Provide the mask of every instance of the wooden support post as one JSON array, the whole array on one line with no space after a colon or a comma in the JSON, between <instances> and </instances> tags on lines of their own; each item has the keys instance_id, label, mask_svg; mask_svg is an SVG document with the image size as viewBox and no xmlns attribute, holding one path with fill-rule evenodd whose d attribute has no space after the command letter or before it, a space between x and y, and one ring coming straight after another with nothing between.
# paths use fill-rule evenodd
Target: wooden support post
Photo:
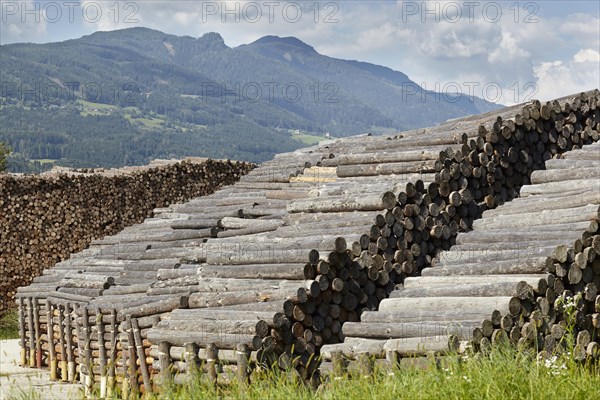
<instances>
[{"instance_id":1,"label":"wooden support post","mask_svg":"<svg viewBox=\"0 0 600 400\"><path fill-rule=\"evenodd\" d=\"M108 398L112 398L115 390L115 372L117 353L117 314L115 309L111 309L110 324L111 328L110 339L111 344L110 357L108 364L107 377L107 392L106 394Z\"/></svg>"},{"instance_id":2,"label":"wooden support post","mask_svg":"<svg viewBox=\"0 0 600 400\"><path fill-rule=\"evenodd\" d=\"M66 350L65 336L64 321L63 306L59 304L58 306L59 328L59 338L61 353L61 360L60 364L61 376L61 381L65 382L68 381L67 365Z\"/></svg>"},{"instance_id":3,"label":"wooden support post","mask_svg":"<svg viewBox=\"0 0 600 400\"><path fill-rule=\"evenodd\" d=\"M139 388L137 362L136 350L135 345L135 340L131 323L127 323L126 326L127 339L128 349L129 373L131 392L131 396L137 397L140 392Z\"/></svg>"},{"instance_id":4,"label":"wooden support post","mask_svg":"<svg viewBox=\"0 0 600 400\"><path fill-rule=\"evenodd\" d=\"M96 327L98 335L98 344L100 368L100 398L102 399L106 398L107 392L107 364L106 349L104 337L104 326L102 322L102 313L99 307L96 310Z\"/></svg>"},{"instance_id":5,"label":"wooden support post","mask_svg":"<svg viewBox=\"0 0 600 400\"><path fill-rule=\"evenodd\" d=\"M362 377L367 378L372 378L373 370L373 359L369 352L360 352L357 356L357 360L359 371Z\"/></svg>"},{"instance_id":6,"label":"wooden support post","mask_svg":"<svg viewBox=\"0 0 600 400\"><path fill-rule=\"evenodd\" d=\"M84 353L83 326L82 328L83 323L75 323L76 330L76 334L78 339L77 342L77 347L78 353L77 362L79 365L79 380L81 385L85 385L85 374L82 372L85 367L84 357Z\"/></svg>"},{"instance_id":7,"label":"wooden support post","mask_svg":"<svg viewBox=\"0 0 600 400\"><path fill-rule=\"evenodd\" d=\"M249 383L249 362L250 352L247 345L242 343L236 346L237 368L238 381L243 384Z\"/></svg>"},{"instance_id":8,"label":"wooden support post","mask_svg":"<svg viewBox=\"0 0 600 400\"><path fill-rule=\"evenodd\" d=\"M212 344L207 345L206 349L207 359L207 366L209 378L212 384L216 386L217 382L218 372L217 368L218 360L218 349L215 344L211 343Z\"/></svg>"},{"instance_id":9,"label":"wooden support post","mask_svg":"<svg viewBox=\"0 0 600 400\"><path fill-rule=\"evenodd\" d=\"M71 310L71 304L67 303L64 308L65 318L66 345L68 368L68 380L74 383L76 378L76 367L74 357L73 346L74 348L72 333L71 321L72 317Z\"/></svg>"},{"instance_id":10,"label":"wooden support post","mask_svg":"<svg viewBox=\"0 0 600 400\"><path fill-rule=\"evenodd\" d=\"M198 355L199 347L195 342L185 343L185 359L188 366L188 369L190 372L194 372L198 370L200 363L199 357Z\"/></svg>"},{"instance_id":11,"label":"wooden support post","mask_svg":"<svg viewBox=\"0 0 600 400\"><path fill-rule=\"evenodd\" d=\"M18 300L19 309L18 313L19 319L20 343L21 348L20 353L20 365L24 368L27 364L28 357L27 356L25 322L25 316L24 318L25 311L25 307L22 296Z\"/></svg>"},{"instance_id":12,"label":"wooden support post","mask_svg":"<svg viewBox=\"0 0 600 400\"><path fill-rule=\"evenodd\" d=\"M172 382L171 366L170 347L171 347L169 343L165 341L158 342L159 359L160 369L160 384L164 386L169 386Z\"/></svg>"},{"instance_id":13,"label":"wooden support post","mask_svg":"<svg viewBox=\"0 0 600 400\"><path fill-rule=\"evenodd\" d=\"M35 333L33 311L33 305L32 298L28 297L27 300L28 329L29 337L29 367L34 368L36 365L36 350L35 345L36 347Z\"/></svg>"},{"instance_id":14,"label":"wooden support post","mask_svg":"<svg viewBox=\"0 0 600 400\"><path fill-rule=\"evenodd\" d=\"M333 375L335 379L341 379L346 373L346 367L345 362L342 351L335 351L331 353L331 358L333 369Z\"/></svg>"},{"instance_id":15,"label":"wooden support post","mask_svg":"<svg viewBox=\"0 0 600 400\"><path fill-rule=\"evenodd\" d=\"M42 368L42 352L41 333L40 329L39 308L39 303L37 297L33 299L33 312L34 322L35 344L35 348L36 368Z\"/></svg>"},{"instance_id":16,"label":"wooden support post","mask_svg":"<svg viewBox=\"0 0 600 400\"><path fill-rule=\"evenodd\" d=\"M392 371L398 367L400 362L400 357L397 351L393 350L394 349L390 349L386 351L386 360L387 364L391 371Z\"/></svg>"},{"instance_id":17,"label":"wooden support post","mask_svg":"<svg viewBox=\"0 0 600 400\"><path fill-rule=\"evenodd\" d=\"M439 358L436 352L434 351L428 351L426 354L427 358L429 359L431 363L435 365L436 369L438 369L438 371L441 367L441 363ZM454 348L450 346L448 346L451 348ZM460 361L460 356L459 359Z\"/></svg>"},{"instance_id":18,"label":"wooden support post","mask_svg":"<svg viewBox=\"0 0 600 400\"><path fill-rule=\"evenodd\" d=\"M130 378L127 372L128 353L123 347L122 354L122 361L124 374L123 372L123 378L121 388L121 396L123 400L129 399L131 392L131 385Z\"/></svg>"},{"instance_id":19,"label":"wooden support post","mask_svg":"<svg viewBox=\"0 0 600 400\"><path fill-rule=\"evenodd\" d=\"M150 381L150 377L148 367L146 363L146 358L143 345L143 341L141 335L137 319L135 318L131 318L128 314L127 318L128 322L132 327L136 350L137 350L137 356L140 363L140 368L142 376L144 387L144 393L152 393L152 389Z\"/></svg>"},{"instance_id":20,"label":"wooden support post","mask_svg":"<svg viewBox=\"0 0 600 400\"><path fill-rule=\"evenodd\" d=\"M53 311L53 307L50 301L46 299L46 308L47 330L48 352L48 362L50 369L50 381L57 381L57 360L55 352L54 340Z\"/></svg>"},{"instance_id":21,"label":"wooden support post","mask_svg":"<svg viewBox=\"0 0 600 400\"><path fill-rule=\"evenodd\" d=\"M85 368L86 372L84 378L84 384L85 394L88 398L91 396L93 387L93 369L92 362L91 339L89 320L89 313L87 307L84 306L82 310L82 327L83 341L84 363ZM65 309L65 313L69 308L68 304ZM70 317L66 314L66 318L70 319Z\"/></svg>"}]
</instances>

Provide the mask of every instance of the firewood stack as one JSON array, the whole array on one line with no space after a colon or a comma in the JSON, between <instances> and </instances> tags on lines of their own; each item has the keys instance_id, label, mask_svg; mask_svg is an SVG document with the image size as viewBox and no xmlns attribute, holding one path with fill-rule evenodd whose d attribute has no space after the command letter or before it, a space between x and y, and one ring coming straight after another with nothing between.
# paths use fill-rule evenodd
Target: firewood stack
<instances>
[{"instance_id":1,"label":"firewood stack","mask_svg":"<svg viewBox=\"0 0 600 400\"><path fill-rule=\"evenodd\" d=\"M378 309L397 285L435 264L437 254L455 245L458 232L470 229L482 212L517 197L521 186L530 182L531 171L544 168L544 163L562 152L599 139L600 92L594 91L544 104L534 102L483 115L454 120L440 126L407 132L391 137L363 136L337 140L277 157L243 177L238 183L208 196L160 210L154 218L99 241L41 277L59 274L113 271L114 283L99 296L91 297L68 315L82 351L74 351L76 368L87 384L121 381L126 391L149 392L165 381L182 379L179 373L201 368L217 381L223 364L235 363L241 378L247 379L249 368L293 365L304 380L315 380L321 346L339 342L347 336L343 327ZM23 347L32 355L31 332L26 301L23 306ZM117 349L113 362L107 349ZM84 298L70 297L72 303ZM60 349L60 339L54 347Z\"/></svg>"},{"instance_id":2,"label":"firewood stack","mask_svg":"<svg viewBox=\"0 0 600 400\"><path fill-rule=\"evenodd\" d=\"M62 172L35 176L0 175L0 314L13 304L16 287L26 286L45 269L83 249L94 239L113 234L134 223L138 223L151 216L153 209L211 193L223 184L231 184L252 168L252 164L225 161L193 160L169 163L153 167L135 167L91 173Z\"/></svg>"}]
</instances>

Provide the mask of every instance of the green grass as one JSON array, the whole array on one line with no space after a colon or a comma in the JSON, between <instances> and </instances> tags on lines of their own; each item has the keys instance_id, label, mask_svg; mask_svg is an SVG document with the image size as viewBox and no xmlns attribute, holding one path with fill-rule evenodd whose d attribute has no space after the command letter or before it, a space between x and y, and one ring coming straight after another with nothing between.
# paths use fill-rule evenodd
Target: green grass
<instances>
[{"instance_id":1,"label":"green grass","mask_svg":"<svg viewBox=\"0 0 600 400\"><path fill-rule=\"evenodd\" d=\"M297 134L299 135L294 135L293 134L292 139L299 141L308 145L313 145L325 140L329 140L331 138L326 138L321 136L317 136L305 134Z\"/></svg>"},{"instance_id":2,"label":"green grass","mask_svg":"<svg viewBox=\"0 0 600 400\"><path fill-rule=\"evenodd\" d=\"M129 114L125 114L124 117L126 119L131 123L136 124L141 124L143 128L148 129L153 129L157 128L162 127L165 121L164 119L157 118L137 117Z\"/></svg>"},{"instance_id":3,"label":"green grass","mask_svg":"<svg viewBox=\"0 0 600 400\"><path fill-rule=\"evenodd\" d=\"M86 108L96 108L99 110L109 111L116 108L116 106L108 104L100 103L96 103L87 101L85 100L79 99L75 102L82 105Z\"/></svg>"},{"instance_id":4,"label":"green grass","mask_svg":"<svg viewBox=\"0 0 600 400\"><path fill-rule=\"evenodd\" d=\"M93 116L110 115L113 111L117 109L117 107L113 105L104 104L100 103L95 103L79 99L75 102L83 106L83 110L80 114L83 116Z\"/></svg>"},{"instance_id":5,"label":"green grass","mask_svg":"<svg viewBox=\"0 0 600 400\"><path fill-rule=\"evenodd\" d=\"M40 394L36 392L33 388L29 387L23 387L19 388L11 389L7 395L6 400L43 400Z\"/></svg>"},{"instance_id":6,"label":"green grass","mask_svg":"<svg viewBox=\"0 0 600 400\"><path fill-rule=\"evenodd\" d=\"M393 370L377 369L373 377L347 376L340 379L326 379L316 391L306 387L296 379L292 373L283 373L260 377L254 376L251 386L239 385L235 380L230 384L214 388L202 377L194 377L193 382L187 385L168 388L155 399L185 400L192 399L326 399L330 400L341 399L462 399L595 399L600 398L600 371L598 365L581 365L564 356L550 362L536 361L535 357L527 353L519 353L512 349L495 349L488 356L452 357L440 367L431 366L425 369L413 367L400 367Z\"/></svg>"},{"instance_id":7,"label":"green grass","mask_svg":"<svg viewBox=\"0 0 600 400\"><path fill-rule=\"evenodd\" d=\"M0 317L0 340L13 339L19 338L18 315L17 310L13 309L8 311Z\"/></svg>"}]
</instances>

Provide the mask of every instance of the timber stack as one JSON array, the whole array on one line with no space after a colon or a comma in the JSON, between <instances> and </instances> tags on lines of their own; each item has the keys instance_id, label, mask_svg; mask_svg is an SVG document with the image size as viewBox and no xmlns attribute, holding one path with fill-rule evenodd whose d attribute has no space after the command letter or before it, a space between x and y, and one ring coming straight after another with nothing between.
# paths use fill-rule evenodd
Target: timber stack
<instances>
[{"instance_id":1,"label":"timber stack","mask_svg":"<svg viewBox=\"0 0 600 400\"><path fill-rule=\"evenodd\" d=\"M144 167L130 167L107 170L84 170L56 169L41 175L0 175L0 314L13 304L15 292L18 287L27 285L45 269L83 249L94 239L117 233L126 226L141 222L152 214L153 209L211 193L223 185L232 183L253 168L253 164L225 161L191 158L180 161L174 160L157 160Z\"/></svg>"},{"instance_id":2,"label":"timber stack","mask_svg":"<svg viewBox=\"0 0 600 400\"><path fill-rule=\"evenodd\" d=\"M89 388L99 381L102 395L110 394L118 382L126 392L142 393L155 390L158 383L181 380L185 372L200 368L218 381L224 365L234 364L241 379L246 379L252 367L293 366L306 381L317 381L318 356L322 346L342 342L347 335L342 327L359 321L376 310L397 286L435 264L440 252L453 248L459 232L469 230L482 213L517 197L522 186L530 183L532 171L543 169L546 161L599 139L600 94L597 90L543 104L538 101L389 137L362 136L337 140L279 156L243 177L238 183L205 197L155 211L155 216L114 236L94 242L90 248L49 270L29 287L20 291L23 361L35 365L49 365L66 380L80 377ZM97 293L75 283L78 293L65 293L62 284L78 280L73 275L99 275L115 281Z\"/></svg>"},{"instance_id":3,"label":"timber stack","mask_svg":"<svg viewBox=\"0 0 600 400\"><path fill-rule=\"evenodd\" d=\"M354 368L361 370L372 368L368 363L383 358L393 367L403 358L462 350L486 351L493 345L511 343L520 348L533 346L544 358L560 352L573 351L576 359L582 361L589 357L597 361L600 354L598 339L600 332L600 229L600 142L564 154L563 158L548 160L545 169L531 173L531 184L521 187L520 197L498 208L484 212L481 219L475 220L472 231L458 234L454 245L450 251L440 253L431 267L424 269L419 277L409 277L381 303L378 311L363 313L361 322L344 324L342 330L345 336L345 343L323 346L323 358L331 362L330 369L340 374L350 359L356 361Z\"/></svg>"}]
</instances>

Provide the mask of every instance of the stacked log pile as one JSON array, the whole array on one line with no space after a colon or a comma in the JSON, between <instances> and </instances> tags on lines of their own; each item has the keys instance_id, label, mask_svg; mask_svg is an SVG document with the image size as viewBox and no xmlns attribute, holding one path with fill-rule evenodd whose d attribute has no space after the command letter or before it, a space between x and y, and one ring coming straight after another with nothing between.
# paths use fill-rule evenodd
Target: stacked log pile
<instances>
[{"instance_id":1,"label":"stacked log pile","mask_svg":"<svg viewBox=\"0 0 600 400\"><path fill-rule=\"evenodd\" d=\"M522 189L522 198L512 204L503 222L506 227L515 226L525 242L538 243L538 253L546 253L544 271L546 275L534 285L520 283L515 297L510 299L512 307L493 311L495 316L501 319L501 326L488 316L476 332L473 343L476 348L484 350L500 341L509 341L522 347L529 346L535 348L541 357L548 357L558 353L571 352L576 360L583 361L589 358L598 360L600 356L600 194L600 144L595 144L564 154L564 159L552 160L547 163L547 170L535 172L532 176L533 185Z\"/></svg>"},{"instance_id":2,"label":"stacked log pile","mask_svg":"<svg viewBox=\"0 0 600 400\"><path fill-rule=\"evenodd\" d=\"M201 246L210 238L224 241L233 234L247 235L273 231L282 224L281 217L285 211L286 197L306 193L307 183L298 182L287 190L282 177L287 174L287 180L306 167L312 155L300 152L302 160L293 161L291 157L265 164L262 170L251 173L236 187L227 188L210 196L156 211L156 215L142 224L127 228L118 235L94 241L90 248L48 270L30 286L19 290L19 296L23 299L22 320L24 363L37 356L39 346L44 355L31 366L49 365L58 379L74 379L76 374L70 375L69 365L74 365L80 378L89 385L99 381L103 395L109 394L120 381L128 390L147 391L151 384L148 379L155 372L144 354L150 354L150 345L147 339L148 328L156 324L161 317L174 309L191 305L204 306L229 301L223 292L227 290L232 293L240 286L248 289L239 293L237 302L257 301L258 294L249 293L249 289L256 290L257 286L247 279L232 282L216 277L201 286L198 271L198 261L206 255L207 249ZM279 292L294 293L302 282L303 263L297 271L291 263L287 273L279 271L276 265L263 272L297 280L280 281L257 288L268 289L273 300L282 298ZM44 334L48 328L47 324L39 327L36 321L29 323L28 314L45 314L45 303L57 317L50 328L51 334L35 336L42 329ZM110 285L92 289L86 277L98 274L111 276ZM74 288L65 288L65 281L78 275L82 278ZM73 332L70 340L77 348L72 349L66 344L67 321ZM26 308L31 298L39 299L32 308ZM72 307L60 307L60 301L69 303Z\"/></svg>"},{"instance_id":3,"label":"stacked log pile","mask_svg":"<svg viewBox=\"0 0 600 400\"><path fill-rule=\"evenodd\" d=\"M233 362L243 366L238 371L245 380L249 366L292 365L307 380L316 378L317 357L323 345L340 342L347 336L342 328L378 309L380 304L404 280L435 264L438 253L454 245L459 231L468 230L480 213L514 198L523 184L529 183L531 171L544 167L544 162L565 150L598 140L599 92L595 91L541 105L538 101L488 114L457 120L437 127L407 132L393 137L358 137L338 140L279 157L246 175L236 184L207 197L161 210L154 218L99 242L41 278L76 271L114 271L115 284L70 313L71 324L79 334L77 342L92 352L79 352L76 361L83 380L104 382L113 372L105 366L116 365L116 377L127 389L144 393L163 380L180 379L174 373L201 367L218 380L219 365ZM31 354L36 322L29 324L26 300L23 311L23 347ZM117 345L112 347L112 315L116 317ZM115 364L107 361L107 348L116 348ZM435 334L431 342L449 343ZM132 303L120 305L123 298Z\"/></svg>"},{"instance_id":4,"label":"stacked log pile","mask_svg":"<svg viewBox=\"0 0 600 400\"><path fill-rule=\"evenodd\" d=\"M252 168L252 164L209 160L202 159L171 163L144 168L137 167L91 173L74 173L46 174L42 176L24 176L0 175L0 314L13 304L16 287L27 285L46 268L85 248L92 239L113 234L152 215L153 209L211 193L222 185L233 183Z\"/></svg>"},{"instance_id":5,"label":"stacked log pile","mask_svg":"<svg viewBox=\"0 0 600 400\"><path fill-rule=\"evenodd\" d=\"M476 350L485 350L496 344L511 342L522 347L526 345L534 346L546 356L559 351L574 351L576 359L599 358L599 318L600 252L600 142L564 154L565 159L547 160L546 170L534 171L531 176L532 184L521 187L520 197L496 209L485 211L480 219L475 221L471 232L459 233L451 250L440 254L434 267L424 269L420 277L409 277L381 303L378 312L364 312L360 323L345 323L342 328L346 338L343 344L326 346L321 350L324 358L338 363L332 369L338 370L344 366L341 354L364 363L370 359L361 355L385 359L393 365L406 356L426 356L428 352L444 353L450 349L459 350L459 341L466 341ZM570 313L565 304L568 300L572 303ZM569 348L569 343L575 343L574 350Z\"/></svg>"}]
</instances>

